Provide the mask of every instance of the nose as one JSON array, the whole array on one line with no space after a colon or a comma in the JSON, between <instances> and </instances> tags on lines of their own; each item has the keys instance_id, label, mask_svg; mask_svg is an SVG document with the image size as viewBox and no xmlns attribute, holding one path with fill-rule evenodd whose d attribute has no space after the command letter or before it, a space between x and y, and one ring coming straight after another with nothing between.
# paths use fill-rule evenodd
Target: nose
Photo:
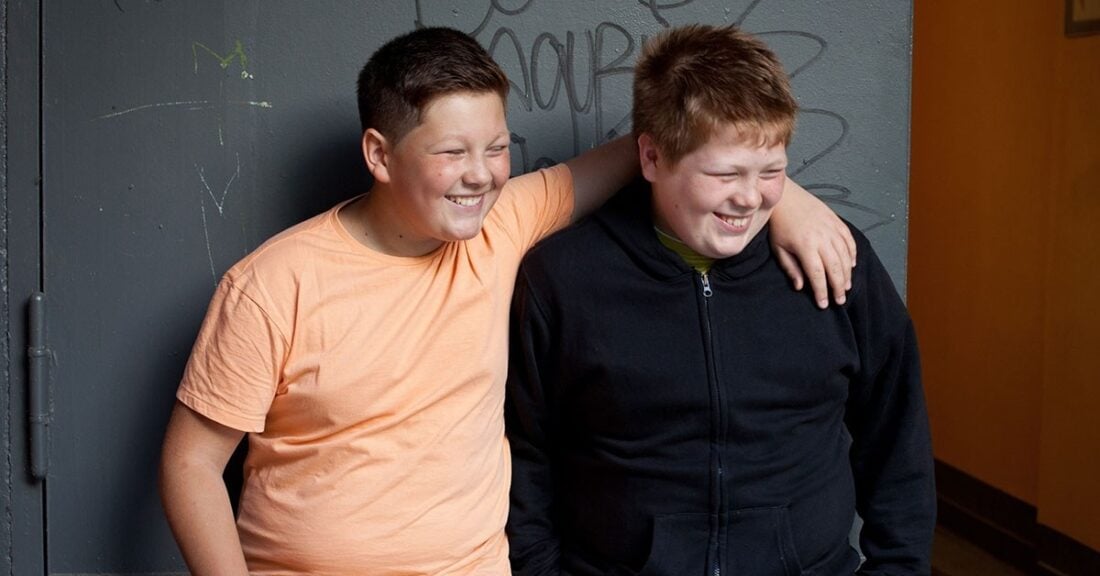
<instances>
[{"instance_id":1,"label":"nose","mask_svg":"<svg viewBox=\"0 0 1100 576\"><path fill-rule=\"evenodd\" d=\"M468 164L463 175L463 182L467 187L478 190L485 188L492 180L492 172L488 164L487 158L482 154L473 154L468 157Z\"/></svg>"},{"instance_id":2,"label":"nose","mask_svg":"<svg viewBox=\"0 0 1100 576\"><path fill-rule=\"evenodd\" d=\"M746 178L741 186L734 193L730 201L738 208L745 210L750 210L758 208L762 202L762 196L759 189L759 183L757 178Z\"/></svg>"}]
</instances>

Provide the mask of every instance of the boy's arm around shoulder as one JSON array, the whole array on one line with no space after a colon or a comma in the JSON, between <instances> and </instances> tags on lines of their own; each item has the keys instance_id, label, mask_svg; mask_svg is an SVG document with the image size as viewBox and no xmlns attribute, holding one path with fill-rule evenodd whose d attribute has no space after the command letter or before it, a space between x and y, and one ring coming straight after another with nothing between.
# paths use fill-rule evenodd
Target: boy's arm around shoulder
<instances>
[{"instance_id":1,"label":"boy's arm around shoulder","mask_svg":"<svg viewBox=\"0 0 1100 576\"><path fill-rule=\"evenodd\" d=\"M865 520L860 537L861 550L867 558L858 574L867 576L904 575L927 575L930 570L931 541L935 522L935 495L930 435L922 385L918 348L913 324L888 274L863 235L856 231L860 257L846 308L860 357L860 370L853 378L846 410L846 422L853 438L850 456L856 487L858 513Z\"/></svg>"},{"instance_id":2,"label":"boy's arm around shoulder","mask_svg":"<svg viewBox=\"0 0 1100 576\"><path fill-rule=\"evenodd\" d=\"M823 202L791 179L786 178L783 196L770 218L772 246L780 265L792 281L796 290L802 290L807 278L818 307L823 309L828 306L830 290L837 305L846 301L846 291L851 288L851 274L858 255L857 244L847 225Z\"/></svg>"},{"instance_id":3,"label":"boy's arm around shoulder","mask_svg":"<svg viewBox=\"0 0 1100 576\"><path fill-rule=\"evenodd\" d=\"M574 209L570 220L574 222L593 212L640 174L636 141L631 135L616 138L571 159L565 162L572 174L574 186Z\"/></svg>"},{"instance_id":4,"label":"boy's arm around shoulder","mask_svg":"<svg viewBox=\"0 0 1100 576\"><path fill-rule=\"evenodd\" d=\"M512 456L513 471L510 508L507 526L512 570L517 576L560 575L560 542L554 521L553 510L555 485L551 448L555 440L553 346L551 322L532 290L531 281L527 274L530 267L526 262L520 269L511 312L511 333L505 414L506 428Z\"/></svg>"}]
</instances>

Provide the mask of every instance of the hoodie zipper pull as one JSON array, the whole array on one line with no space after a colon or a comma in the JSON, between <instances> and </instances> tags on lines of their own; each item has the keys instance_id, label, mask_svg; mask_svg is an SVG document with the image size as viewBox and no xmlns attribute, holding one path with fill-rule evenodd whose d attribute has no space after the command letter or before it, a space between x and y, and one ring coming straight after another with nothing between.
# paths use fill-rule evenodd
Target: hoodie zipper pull
<instances>
[{"instance_id":1,"label":"hoodie zipper pull","mask_svg":"<svg viewBox=\"0 0 1100 576\"><path fill-rule=\"evenodd\" d=\"M701 276L701 281L703 292L704 297L708 298L712 296L713 292L711 288L709 280L708 273L702 271Z\"/></svg>"}]
</instances>

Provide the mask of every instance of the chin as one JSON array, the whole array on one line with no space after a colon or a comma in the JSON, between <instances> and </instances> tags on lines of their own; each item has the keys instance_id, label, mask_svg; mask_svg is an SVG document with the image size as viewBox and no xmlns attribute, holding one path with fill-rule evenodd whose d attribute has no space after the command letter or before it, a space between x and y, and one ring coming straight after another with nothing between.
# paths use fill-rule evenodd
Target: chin
<instances>
[{"instance_id":1,"label":"chin","mask_svg":"<svg viewBox=\"0 0 1100 576\"><path fill-rule=\"evenodd\" d=\"M738 255L745 250L745 244L739 244L735 246L724 246L720 249L715 251L717 255L711 256L711 258L720 259L730 258Z\"/></svg>"},{"instance_id":2,"label":"chin","mask_svg":"<svg viewBox=\"0 0 1100 576\"><path fill-rule=\"evenodd\" d=\"M481 233L482 227L479 222L478 226L471 228L465 228L457 230L449 230L447 236L448 236L447 241L465 241L476 237Z\"/></svg>"}]
</instances>

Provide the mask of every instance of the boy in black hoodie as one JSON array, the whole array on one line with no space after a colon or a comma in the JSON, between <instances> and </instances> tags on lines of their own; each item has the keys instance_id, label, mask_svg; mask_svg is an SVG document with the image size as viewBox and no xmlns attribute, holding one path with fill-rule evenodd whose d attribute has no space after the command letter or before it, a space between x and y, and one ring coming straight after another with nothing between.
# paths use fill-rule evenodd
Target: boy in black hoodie
<instances>
[{"instance_id":1,"label":"boy in black hoodie","mask_svg":"<svg viewBox=\"0 0 1100 576\"><path fill-rule=\"evenodd\" d=\"M931 452L915 336L907 311L865 237L855 230L859 258L846 304L821 312L807 294L792 292L768 243L768 217L782 194L796 105L780 62L764 44L733 27L690 26L669 31L649 41L636 67L633 114L644 179L589 219L545 241L529 253L521 269L513 305L513 335L506 415L513 460L513 486L508 531L515 574L824 575L928 574L935 505ZM866 561L848 544L848 534L857 510L865 521L860 542Z\"/></svg>"}]
</instances>

